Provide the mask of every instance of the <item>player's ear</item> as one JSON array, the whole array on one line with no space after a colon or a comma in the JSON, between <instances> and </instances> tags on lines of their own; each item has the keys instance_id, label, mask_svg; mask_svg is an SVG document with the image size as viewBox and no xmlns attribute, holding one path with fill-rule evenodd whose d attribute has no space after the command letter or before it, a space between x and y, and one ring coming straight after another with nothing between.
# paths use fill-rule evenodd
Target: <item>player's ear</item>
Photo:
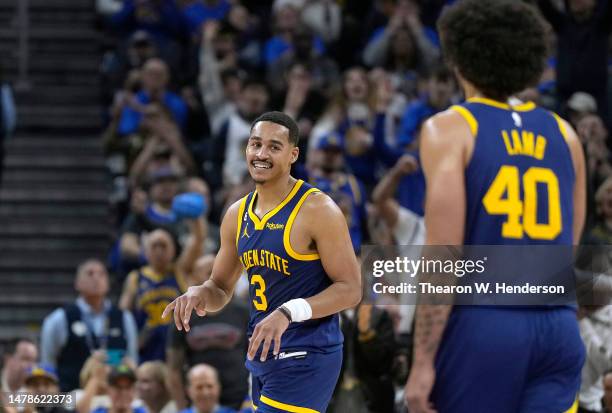
<instances>
[{"instance_id":1,"label":"player's ear","mask_svg":"<svg viewBox=\"0 0 612 413\"><path fill-rule=\"evenodd\" d=\"M291 164L295 163L297 160L299 156L299 148L296 146L294 146L291 150Z\"/></svg>"}]
</instances>

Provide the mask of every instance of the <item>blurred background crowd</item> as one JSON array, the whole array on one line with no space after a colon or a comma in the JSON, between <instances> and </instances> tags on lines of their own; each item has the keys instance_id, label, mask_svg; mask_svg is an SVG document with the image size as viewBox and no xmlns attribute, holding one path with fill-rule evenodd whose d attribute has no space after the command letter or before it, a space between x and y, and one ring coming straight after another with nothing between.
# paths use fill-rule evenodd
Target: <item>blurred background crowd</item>
<instances>
[{"instance_id":1,"label":"blurred background crowd","mask_svg":"<svg viewBox=\"0 0 612 413\"><path fill-rule=\"evenodd\" d=\"M99 64L104 125L100 138L112 186L108 200L111 209L112 243L107 256L87 258L75 270L76 300L46 315L38 339L16 338L5 345L1 379L3 391L76 391L78 413L172 413L186 409L194 413L251 412L244 361L249 307L248 282L243 277L230 304L221 312L193 320L190 332L178 332L161 314L166 305L188 287L208 279L219 243L219 224L226 207L254 189L246 168L244 150L252 121L268 109L289 113L300 125L300 156L291 173L328 193L344 211L356 253L365 245L423 244L425 181L419 165L419 130L425 119L463 100L452 71L445 67L435 24L442 8L453 0L386 0L364 1L320 0L96 0L98 29L103 32L105 51ZM532 0L551 24L551 53L540 82L517 96L558 112L572 123L583 143L588 163L588 220L583 243L607 246L612 240L612 171L609 132L612 122L612 6L608 0ZM345 361L330 412L402 412L401 393L409 368L413 308L391 294L341 314L345 340ZM580 400L584 411L601 412L612 406L612 307L591 308L580 322L589 353ZM199 193L204 200L205 215L191 219L177 219L172 203L181 193ZM10 135L15 123L15 106L8 83L2 91L2 133Z\"/></svg>"}]
</instances>

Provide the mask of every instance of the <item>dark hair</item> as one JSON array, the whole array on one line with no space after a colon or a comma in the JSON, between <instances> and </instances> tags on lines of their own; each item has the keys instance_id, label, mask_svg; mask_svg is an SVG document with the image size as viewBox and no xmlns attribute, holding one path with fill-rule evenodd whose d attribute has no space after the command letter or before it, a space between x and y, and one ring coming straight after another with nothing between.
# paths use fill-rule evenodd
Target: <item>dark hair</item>
<instances>
[{"instance_id":1,"label":"dark hair","mask_svg":"<svg viewBox=\"0 0 612 413\"><path fill-rule=\"evenodd\" d=\"M19 343L24 342L30 343L35 345L34 341L28 338L24 337L16 337L18 338L13 338L5 342L5 343L2 347L2 351L3 357L13 356L17 350Z\"/></svg>"},{"instance_id":2,"label":"dark hair","mask_svg":"<svg viewBox=\"0 0 612 413\"><path fill-rule=\"evenodd\" d=\"M267 92L268 92L268 88L267 84L264 79L258 76L250 76L243 81L241 90L244 90L250 87L257 87L263 89Z\"/></svg>"},{"instance_id":3,"label":"dark hair","mask_svg":"<svg viewBox=\"0 0 612 413\"><path fill-rule=\"evenodd\" d=\"M258 122L266 121L270 122L286 127L288 130L288 140L295 146L297 146L299 141L299 128L296 122L288 115L282 112L278 111L270 111L272 112L267 112L261 115L253 122L251 126L251 131Z\"/></svg>"},{"instance_id":4,"label":"dark hair","mask_svg":"<svg viewBox=\"0 0 612 413\"><path fill-rule=\"evenodd\" d=\"M430 70L427 75L427 78L436 80L440 82L446 82L450 81L454 79L453 73L449 70L447 66L443 64L439 64Z\"/></svg>"},{"instance_id":5,"label":"dark hair","mask_svg":"<svg viewBox=\"0 0 612 413\"><path fill-rule=\"evenodd\" d=\"M521 91L537 82L544 68L548 50L547 25L535 8L521 1L513 0L461 0L445 10L438 22L443 52L450 65L456 68L461 75L487 97L503 101L513 94Z\"/></svg>"}]
</instances>

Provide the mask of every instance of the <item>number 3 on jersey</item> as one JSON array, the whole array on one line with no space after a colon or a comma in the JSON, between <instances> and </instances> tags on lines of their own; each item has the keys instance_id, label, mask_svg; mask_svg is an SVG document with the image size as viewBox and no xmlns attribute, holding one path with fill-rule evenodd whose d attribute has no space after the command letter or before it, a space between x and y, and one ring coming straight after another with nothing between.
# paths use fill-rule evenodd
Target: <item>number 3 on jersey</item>
<instances>
[{"instance_id":1,"label":"number 3 on jersey","mask_svg":"<svg viewBox=\"0 0 612 413\"><path fill-rule=\"evenodd\" d=\"M552 240L557 237L562 229L559 190L559 183L557 177L550 168L530 167L522 176L524 199L520 200L520 178L519 169L515 166L503 165L496 176L483 199L483 204L488 214L495 215L507 215L507 219L502 226L502 236L506 238L521 239L525 232L530 239ZM537 187L538 183L545 185L548 196L548 223L537 223L538 200Z\"/></svg>"},{"instance_id":2,"label":"number 3 on jersey","mask_svg":"<svg viewBox=\"0 0 612 413\"><path fill-rule=\"evenodd\" d=\"M255 297L252 301L255 308L260 311L266 311L268 306L266 297L264 295L266 288L265 282L263 278L260 274L254 274L251 278L250 285L256 285L255 293Z\"/></svg>"}]
</instances>

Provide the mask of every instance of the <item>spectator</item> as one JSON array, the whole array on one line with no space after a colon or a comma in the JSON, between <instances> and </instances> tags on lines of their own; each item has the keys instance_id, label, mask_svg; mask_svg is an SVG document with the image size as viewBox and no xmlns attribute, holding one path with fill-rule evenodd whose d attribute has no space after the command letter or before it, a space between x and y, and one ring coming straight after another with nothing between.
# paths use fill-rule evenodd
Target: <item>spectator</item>
<instances>
[{"instance_id":1,"label":"spectator","mask_svg":"<svg viewBox=\"0 0 612 413\"><path fill-rule=\"evenodd\" d=\"M599 188L608 177L612 176L612 166L610 162L610 152L607 145L608 139L608 132L602 120L598 115L586 115L582 116L578 122L577 129L578 134L585 149L585 154L587 170L587 224L586 228L590 228L596 223L595 220L599 214L598 208L596 208L596 203L601 205L595 191L599 192Z\"/></svg>"},{"instance_id":2,"label":"spectator","mask_svg":"<svg viewBox=\"0 0 612 413\"><path fill-rule=\"evenodd\" d=\"M580 408L586 411L593 412L599 412L603 410L602 401L602 397L605 401L604 380L607 372L612 371L612 348L609 346L612 341L612 331L609 324L612 323L612 306L608 305L597 309L586 317L580 319L580 332L586 348L586 359L582 374L582 381L579 394L579 398ZM612 405L607 405L608 409Z\"/></svg>"},{"instance_id":3,"label":"spectator","mask_svg":"<svg viewBox=\"0 0 612 413\"><path fill-rule=\"evenodd\" d=\"M125 310L130 310L134 313L139 332L140 362L155 360L164 360L168 326L172 319L161 319L161 314L167 305L188 288L189 283L186 278L193 272L194 263L203 251L206 228L204 218L189 220L190 238L186 246L178 258L176 245L170 233L162 229L156 229L145 237L145 253L148 265L133 271L127 277L120 299L120 307Z\"/></svg>"},{"instance_id":4,"label":"spectator","mask_svg":"<svg viewBox=\"0 0 612 413\"><path fill-rule=\"evenodd\" d=\"M188 28L192 34L198 35L202 25L210 21L220 21L226 18L232 6L228 0L182 0L182 12Z\"/></svg>"},{"instance_id":5,"label":"spectator","mask_svg":"<svg viewBox=\"0 0 612 413\"><path fill-rule=\"evenodd\" d=\"M597 110L597 103L594 97L584 92L575 92L567 102L566 106L567 108L567 118L575 129L582 118L590 114L596 114Z\"/></svg>"},{"instance_id":6,"label":"spectator","mask_svg":"<svg viewBox=\"0 0 612 413\"><path fill-rule=\"evenodd\" d=\"M27 391L29 394L47 397L47 395L54 395L59 393L59 383L57 375L54 368L43 365L33 365L26 378L25 383ZM69 411L61 406L43 405L38 405L26 406L23 411L26 413L63 413Z\"/></svg>"},{"instance_id":7,"label":"spectator","mask_svg":"<svg viewBox=\"0 0 612 413\"><path fill-rule=\"evenodd\" d=\"M218 374L214 367L204 364L198 364L190 369L187 376L188 380L188 394L193 403L192 407L182 410L181 413L235 413L235 410L230 408L219 405L220 400L221 386L219 381Z\"/></svg>"},{"instance_id":8,"label":"spectator","mask_svg":"<svg viewBox=\"0 0 612 413\"><path fill-rule=\"evenodd\" d=\"M427 78L426 92L424 96L409 104L404 113L398 133L397 142L398 146L402 148L412 144L412 149L416 143L421 126L425 120L437 113L446 109L451 106L453 98L456 92L455 84L452 73L446 67L438 67L430 72Z\"/></svg>"},{"instance_id":9,"label":"spectator","mask_svg":"<svg viewBox=\"0 0 612 413\"><path fill-rule=\"evenodd\" d=\"M151 58L142 66L142 90L136 94L136 100L139 105L147 105L154 102L164 105L170 112L174 120L182 130L186 127L187 113L187 106L181 97L167 90L169 80L170 76L168 66L163 60L156 58ZM142 122L143 118L142 110L129 106L125 106L122 111L120 117L117 131L120 136L125 136L137 132Z\"/></svg>"},{"instance_id":10,"label":"spectator","mask_svg":"<svg viewBox=\"0 0 612 413\"><path fill-rule=\"evenodd\" d=\"M136 388L138 396L142 401L148 413L177 413L177 408L176 403L170 398L170 394L167 385L167 380L166 367L162 362L156 361L142 363L136 371Z\"/></svg>"},{"instance_id":11,"label":"spectator","mask_svg":"<svg viewBox=\"0 0 612 413\"><path fill-rule=\"evenodd\" d=\"M291 49L292 45L294 29L298 26L300 19L300 9L290 2L286 2L273 9L273 25L274 35L265 43L263 52L265 65L269 67L273 64L285 53Z\"/></svg>"},{"instance_id":12,"label":"spectator","mask_svg":"<svg viewBox=\"0 0 612 413\"><path fill-rule=\"evenodd\" d=\"M107 355L102 351L95 351L85 362L79 374L80 388L74 391L76 412L81 413L89 413L93 410L100 408L109 408L111 403L108 394L108 374L111 368L107 361Z\"/></svg>"},{"instance_id":13,"label":"spectator","mask_svg":"<svg viewBox=\"0 0 612 413\"><path fill-rule=\"evenodd\" d=\"M121 361L124 356L136 363L137 359L137 330L131 314L114 306L107 297L109 290L109 280L107 271L103 263L96 259L88 259L78 266L75 287L79 295L75 302L58 309L44 319L41 335L41 361L57 369L61 391L70 391L79 387L79 374L85 362L94 351L100 349L106 352L108 357L113 356Z\"/></svg>"},{"instance_id":14,"label":"spectator","mask_svg":"<svg viewBox=\"0 0 612 413\"><path fill-rule=\"evenodd\" d=\"M130 34L138 30L144 30L151 34L155 40L161 47L166 48L172 44L174 39L180 38L184 36L184 21L175 0L124 0L122 8L118 11L109 17L108 22L113 30L125 33Z\"/></svg>"},{"instance_id":15,"label":"spectator","mask_svg":"<svg viewBox=\"0 0 612 413\"><path fill-rule=\"evenodd\" d=\"M305 5L301 14L302 22L312 29L316 35L322 39L328 45L333 43L339 38L342 28L342 11L340 6L336 1L330 0L309 0Z\"/></svg>"},{"instance_id":16,"label":"spectator","mask_svg":"<svg viewBox=\"0 0 612 413\"><path fill-rule=\"evenodd\" d=\"M403 177L416 171L419 167L418 163L414 156L405 153L398 161L396 165L388 171L380 182L375 188L372 194L372 200L377 208L380 215L391 232L397 245L423 245L425 240L425 231L423 218L406 208L400 205L394 198L399 184Z\"/></svg>"},{"instance_id":17,"label":"spectator","mask_svg":"<svg viewBox=\"0 0 612 413\"><path fill-rule=\"evenodd\" d=\"M559 106L568 100L574 92L581 91L591 94L596 100L600 116L608 121L607 80L608 37L612 29L612 8L608 0L565 0L566 11L562 12L556 8L551 0L539 0L538 2L543 13L553 27L557 35L558 42L557 77L557 93Z\"/></svg>"},{"instance_id":18,"label":"spectator","mask_svg":"<svg viewBox=\"0 0 612 413\"><path fill-rule=\"evenodd\" d=\"M274 92L278 93L286 88L285 76L284 75L293 64L298 63L309 65L311 69L313 88L321 93L326 94L337 81L339 77L338 69L336 63L330 58L323 56L322 51L316 47L317 38L315 38L309 28L303 25L299 25L294 30L292 36L292 48L288 50L274 62L274 64L268 66L267 77L268 83Z\"/></svg>"},{"instance_id":19,"label":"spectator","mask_svg":"<svg viewBox=\"0 0 612 413\"><path fill-rule=\"evenodd\" d=\"M200 49L199 62L200 70L198 82L205 107L210 119L211 130L213 134L218 133L223 122L235 111L240 92L242 80L235 66L235 56L230 52L218 49L219 44L218 39L219 24L213 21L202 25L202 43Z\"/></svg>"},{"instance_id":20,"label":"spectator","mask_svg":"<svg viewBox=\"0 0 612 413\"><path fill-rule=\"evenodd\" d=\"M316 148L318 141L321 137L325 136L332 132L337 131L344 134L351 125L358 124L364 125L367 129L371 123L374 111L374 102L375 90L370 86L365 70L359 67L353 67L344 72L341 89L334 94L328 107L313 129L309 143L309 148Z\"/></svg>"},{"instance_id":21,"label":"spectator","mask_svg":"<svg viewBox=\"0 0 612 413\"><path fill-rule=\"evenodd\" d=\"M359 252L364 237L363 230L366 220L366 212L365 208L366 194L362 183L353 175L346 171L344 156L342 150L342 144L339 137L335 135L331 135L320 140L316 151L312 154L315 159L308 164L313 166L309 170L308 180L315 186L325 192L332 194L344 194L335 198L347 198L345 210L351 238L355 251Z\"/></svg>"},{"instance_id":22,"label":"spectator","mask_svg":"<svg viewBox=\"0 0 612 413\"><path fill-rule=\"evenodd\" d=\"M596 211L597 220L594 226L585 238L584 242L588 244L603 245L607 245L612 244L612 177L608 177L597 190L595 195Z\"/></svg>"},{"instance_id":23,"label":"spectator","mask_svg":"<svg viewBox=\"0 0 612 413\"><path fill-rule=\"evenodd\" d=\"M158 56L158 51L153 39L146 31L141 30L133 33L130 38L125 49L121 49L106 52L102 60L101 68L103 97L106 104L110 103L116 90L121 87L131 71L136 70L140 70L146 61L150 59Z\"/></svg>"},{"instance_id":24,"label":"spectator","mask_svg":"<svg viewBox=\"0 0 612 413\"><path fill-rule=\"evenodd\" d=\"M608 413L612 412L612 373L608 372L604 377L603 381L604 389L603 405L604 407L603 413Z\"/></svg>"},{"instance_id":25,"label":"spectator","mask_svg":"<svg viewBox=\"0 0 612 413\"><path fill-rule=\"evenodd\" d=\"M405 111L408 101L405 93L401 93L398 89L400 85L393 81L393 75L380 68L374 68L368 74L371 85L376 85L377 93L377 100L380 100L381 89L384 89L384 93L390 96L385 104L386 105L385 114L385 132L384 141L393 148L397 147L397 137L401 119Z\"/></svg>"},{"instance_id":26,"label":"spectator","mask_svg":"<svg viewBox=\"0 0 612 413\"><path fill-rule=\"evenodd\" d=\"M120 364L112 369L108 377L108 384L109 382L108 392L111 402L109 407L98 407L90 413L147 413L146 409L142 407L133 407L133 403L135 398L135 387L136 377L132 368L124 364Z\"/></svg>"},{"instance_id":27,"label":"spectator","mask_svg":"<svg viewBox=\"0 0 612 413\"><path fill-rule=\"evenodd\" d=\"M141 243L142 236L158 228L164 228L177 238L182 230L171 210L173 200L179 192L179 176L173 167L161 167L150 172L148 183L147 201L143 211L136 210L129 214L123 225L120 246L121 255L123 260L130 263L139 263L144 254Z\"/></svg>"},{"instance_id":28,"label":"spectator","mask_svg":"<svg viewBox=\"0 0 612 413\"><path fill-rule=\"evenodd\" d=\"M169 335L167 350L167 360L169 371L169 384L173 397L181 407L186 407L185 388L183 379L185 370L203 363L214 367L219 374L219 379L221 386L220 403L231 408L239 409L248 391L248 373L244 365L244 361L247 347L246 327L249 320L249 308L237 298L233 298L220 312L208 314L204 317L192 316L190 322L191 329L187 332L172 329ZM196 268L197 283L201 284L210 278L214 258L212 254L199 259Z\"/></svg>"},{"instance_id":29,"label":"spectator","mask_svg":"<svg viewBox=\"0 0 612 413\"><path fill-rule=\"evenodd\" d=\"M397 3L396 9L387 26L379 29L375 32L363 51L363 62L370 67L383 67L392 74L393 81L397 88L411 98L416 97L418 93L417 88L417 81L419 73L426 73L439 57L437 49L429 40L425 34L424 29L419 19L417 6L414 2L405 0Z\"/></svg>"},{"instance_id":30,"label":"spectator","mask_svg":"<svg viewBox=\"0 0 612 413\"><path fill-rule=\"evenodd\" d=\"M345 337L343 363L339 379L329 411L333 413L357 412L385 413L394 411L394 390L391 371L395 355L395 341L392 320L386 311L368 304L361 304L353 311L344 311L341 315L342 332Z\"/></svg>"},{"instance_id":31,"label":"spectator","mask_svg":"<svg viewBox=\"0 0 612 413\"><path fill-rule=\"evenodd\" d=\"M167 113L159 106L159 105L153 104L148 106L145 112L145 122L151 133L143 147L136 158L131 164L130 169L130 179L133 186L143 185L144 181L144 177L148 176L158 170L165 168L170 168L175 171L180 175L190 174L195 171L195 166L194 161L188 149L182 140L180 131Z\"/></svg>"},{"instance_id":32,"label":"spectator","mask_svg":"<svg viewBox=\"0 0 612 413\"><path fill-rule=\"evenodd\" d=\"M244 153L250 130L251 122L268 108L269 95L266 83L258 79L253 78L244 82L237 106L237 111L231 114L223 124L213 144L212 157L212 165L205 170L206 177L211 176L219 171L223 172L223 178L215 177L211 183L215 189L222 184L228 186L240 184L247 173L247 166L244 159Z\"/></svg>"},{"instance_id":33,"label":"spectator","mask_svg":"<svg viewBox=\"0 0 612 413\"><path fill-rule=\"evenodd\" d=\"M326 101L323 95L313 88L312 66L304 63L296 62L289 67L285 75L287 80L287 88L276 97L272 104L272 108L286 113L296 120L299 127L300 137L299 144L300 152L305 154L308 146L308 139L313 126L321 114ZM303 164L304 161L303 157L297 160Z\"/></svg>"},{"instance_id":34,"label":"spectator","mask_svg":"<svg viewBox=\"0 0 612 413\"><path fill-rule=\"evenodd\" d=\"M26 377L32 366L37 362L38 356L38 350L36 346L31 340L24 338L17 338L8 342L3 349L3 358L2 369L0 374L0 378L2 387L2 392L9 392L13 393L19 391L23 391Z\"/></svg>"}]
</instances>

